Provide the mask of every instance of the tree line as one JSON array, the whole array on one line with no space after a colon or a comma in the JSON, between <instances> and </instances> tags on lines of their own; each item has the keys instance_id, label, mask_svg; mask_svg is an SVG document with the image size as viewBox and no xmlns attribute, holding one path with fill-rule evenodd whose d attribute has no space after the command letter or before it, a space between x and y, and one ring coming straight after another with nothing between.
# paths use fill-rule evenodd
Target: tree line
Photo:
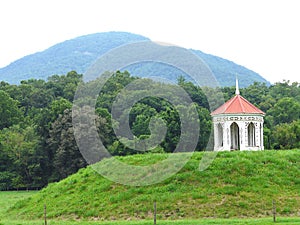
<instances>
[{"instance_id":1,"label":"tree line","mask_svg":"<svg viewBox=\"0 0 300 225\"><path fill-rule=\"evenodd\" d=\"M32 188L42 188L50 182L58 181L76 172L81 168L87 166L87 163L81 154L76 143L72 119L76 116L72 107L74 95L79 85L85 83L89 90L95 90L97 81L83 82L83 75L72 71L65 75L52 75L47 81L34 79L23 81L18 85L14 85L4 82L0 82L0 190ZM183 109L189 118L197 118L195 122L200 124L200 131L196 151L206 150L212 126L210 111L219 106L221 97L215 93L221 93L225 101L234 96L235 87L219 87L218 90L207 87L201 88L179 77L177 85L159 83L151 80L144 80L140 82L141 78L133 77L127 72L117 71L110 77L102 88L95 105L95 124L101 141L111 154L120 156L141 153L128 145L115 134L114 127L120 125L113 121L111 116L113 104L117 99L121 90L132 82L137 82L137 88L127 98L138 96L144 91L146 85L148 89L161 88L162 84L167 96L173 95L172 90L178 86L184 89L192 100L197 116L193 115L193 111L179 99L175 99L176 107L165 99L158 97L146 97L135 103L130 110L126 109L118 111L117 115L121 122L127 113L129 117L129 127L135 139L141 143L151 137L151 126L166 125L165 136L158 146L149 149L145 146L145 152L173 152L180 140L181 130L181 125L178 109ZM243 96L266 113L264 131L265 149L289 149L300 148L300 90L299 83L285 81L269 86L263 83L255 83L246 88L240 90ZM208 93L210 97L210 105L207 97ZM89 101L89 98L82 101Z\"/></svg>"}]
</instances>

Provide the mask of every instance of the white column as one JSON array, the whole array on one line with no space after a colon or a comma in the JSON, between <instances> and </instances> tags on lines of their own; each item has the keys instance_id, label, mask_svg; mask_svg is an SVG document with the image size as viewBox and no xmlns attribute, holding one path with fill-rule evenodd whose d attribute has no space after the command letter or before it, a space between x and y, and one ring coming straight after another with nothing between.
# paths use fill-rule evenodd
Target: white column
<instances>
[{"instance_id":1,"label":"white column","mask_svg":"<svg viewBox=\"0 0 300 225\"><path fill-rule=\"evenodd\" d=\"M228 121L224 123L223 141L223 149L226 150L230 150L230 126Z\"/></svg>"},{"instance_id":2,"label":"white column","mask_svg":"<svg viewBox=\"0 0 300 225\"><path fill-rule=\"evenodd\" d=\"M245 137L247 129L245 129L245 122L241 121L238 122L238 123L240 135L240 150L246 150L246 139Z\"/></svg>"},{"instance_id":3,"label":"white column","mask_svg":"<svg viewBox=\"0 0 300 225\"><path fill-rule=\"evenodd\" d=\"M260 141L261 139L260 144L260 149L263 150L264 150L264 143L263 128L263 122L261 122L260 125Z\"/></svg>"},{"instance_id":4,"label":"white column","mask_svg":"<svg viewBox=\"0 0 300 225\"><path fill-rule=\"evenodd\" d=\"M218 150L218 129L217 131L218 128L216 123L214 122L213 121L214 127L214 150Z\"/></svg>"}]
</instances>

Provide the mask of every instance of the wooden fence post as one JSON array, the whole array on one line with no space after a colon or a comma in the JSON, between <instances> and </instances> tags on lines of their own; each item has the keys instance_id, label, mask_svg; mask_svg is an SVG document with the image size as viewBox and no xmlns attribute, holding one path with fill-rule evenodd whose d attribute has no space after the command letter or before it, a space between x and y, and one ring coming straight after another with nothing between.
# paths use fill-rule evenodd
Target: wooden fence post
<instances>
[{"instance_id":1,"label":"wooden fence post","mask_svg":"<svg viewBox=\"0 0 300 225\"><path fill-rule=\"evenodd\" d=\"M47 225L47 213L46 204L44 204L44 224Z\"/></svg>"},{"instance_id":2,"label":"wooden fence post","mask_svg":"<svg viewBox=\"0 0 300 225\"><path fill-rule=\"evenodd\" d=\"M275 224L276 220L276 203L274 199L273 201L273 221Z\"/></svg>"},{"instance_id":3,"label":"wooden fence post","mask_svg":"<svg viewBox=\"0 0 300 225\"><path fill-rule=\"evenodd\" d=\"M157 211L156 206L156 201L154 201L154 225L156 225L156 215Z\"/></svg>"}]
</instances>

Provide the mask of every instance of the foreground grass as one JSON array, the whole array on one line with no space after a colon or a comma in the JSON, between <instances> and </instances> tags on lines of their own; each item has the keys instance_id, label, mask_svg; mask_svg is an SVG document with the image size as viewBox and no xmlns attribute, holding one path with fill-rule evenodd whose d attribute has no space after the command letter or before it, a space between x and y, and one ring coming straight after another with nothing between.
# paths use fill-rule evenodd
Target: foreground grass
<instances>
[{"instance_id":1,"label":"foreground grass","mask_svg":"<svg viewBox=\"0 0 300 225\"><path fill-rule=\"evenodd\" d=\"M9 207L13 206L15 203L19 201L27 198L31 196L37 192L34 191L0 191L0 218L4 217L6 212L7 211Z\"/></svg>"},{"instance_id":2,"label":"foreground grass","mask_svg":"<svg viewBox=\"0 0 300 225\"><path fill-rule=\"evenodd\" d=\"M161 221L157 221L157 225L204 225L202 224L209 225L275 225L271 218L265 218L261 219L213 219L191 220L183 220ZM117 225L115 224L122 225L152 225L153 221L149 220L145 221L119 221L101 222L93 221L95 222L89 221L61 221L49 220L47 224L50 225ZM43 221L6 221L8 220L2 221L0 219L0 225L39 225L43 224ZM300 218L278 218L275 224L286 225L300 225Z\"/></svg>"},{"instance_id":3,"label":"foreground grass","mask_svg":"<svg viewBox=\"0 0 300 225\"><path fill-rule=\"evenodd\" d=\"M140 187L130 187L114 183L103 178L91 168L82 169L76 174L58 183L52 184L43 190L23 201L19 201L6 211L3 221L22 220L41 220L43 216L43 205L47 204L47 214L50 219L74 221L70 224L75 224L79 220L94 220L98 221L125 220L140 220L149 222L137 222L136 224L151 224L150 220L153 216L153 201L157 201L158 219L160 224L167 224L170 220L173 224L201 224L201 220L194 220L190 222L181 219L220 218L271 217L273 198L276 202L278 215L282 217L296 217L300 215L300 180L299 176L300 166L300 150L292 151L231 152L220 152L209 168L202 172L198 170L199 164L203 154L197 152L181 171L163 182L155 185ZM168 154L148 154L126 157L120 159L128 164L143 165L165 159ZM221 223L217 220L204 220L205 224L227 224L224 221L231 221L228 224L247 224L247 220L222 220ZM267 220L261 219L259 220L250 220L249 224L268 224ZM287 219L281 224L299 224L299 220L295 222L291 219ZM53 220L50 224L64 224ZM127 221L123 224L135 224ZM174 220L180 220L175 223Z\"/></svg>"}]
</instances>

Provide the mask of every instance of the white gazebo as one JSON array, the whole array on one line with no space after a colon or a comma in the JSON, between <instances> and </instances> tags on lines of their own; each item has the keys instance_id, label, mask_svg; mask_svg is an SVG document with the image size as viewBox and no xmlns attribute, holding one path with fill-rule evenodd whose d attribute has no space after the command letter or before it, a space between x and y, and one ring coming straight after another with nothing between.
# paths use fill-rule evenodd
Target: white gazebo
<instances>
[{"instance_id":1,"label":"white gazebo","mask_svg":"<svg viewBox=\"0 0 300 225\"><path fill-rule=\"evenodd\" d=\"M213 119L214 133L214 150L217 151L242 150L264 150L263 139L263 127L264 117L265 113L256 107L240 95L238 85L238 81L236 81L236 95L228 101L211 113Z\"/></svg>"}]
</instances>

